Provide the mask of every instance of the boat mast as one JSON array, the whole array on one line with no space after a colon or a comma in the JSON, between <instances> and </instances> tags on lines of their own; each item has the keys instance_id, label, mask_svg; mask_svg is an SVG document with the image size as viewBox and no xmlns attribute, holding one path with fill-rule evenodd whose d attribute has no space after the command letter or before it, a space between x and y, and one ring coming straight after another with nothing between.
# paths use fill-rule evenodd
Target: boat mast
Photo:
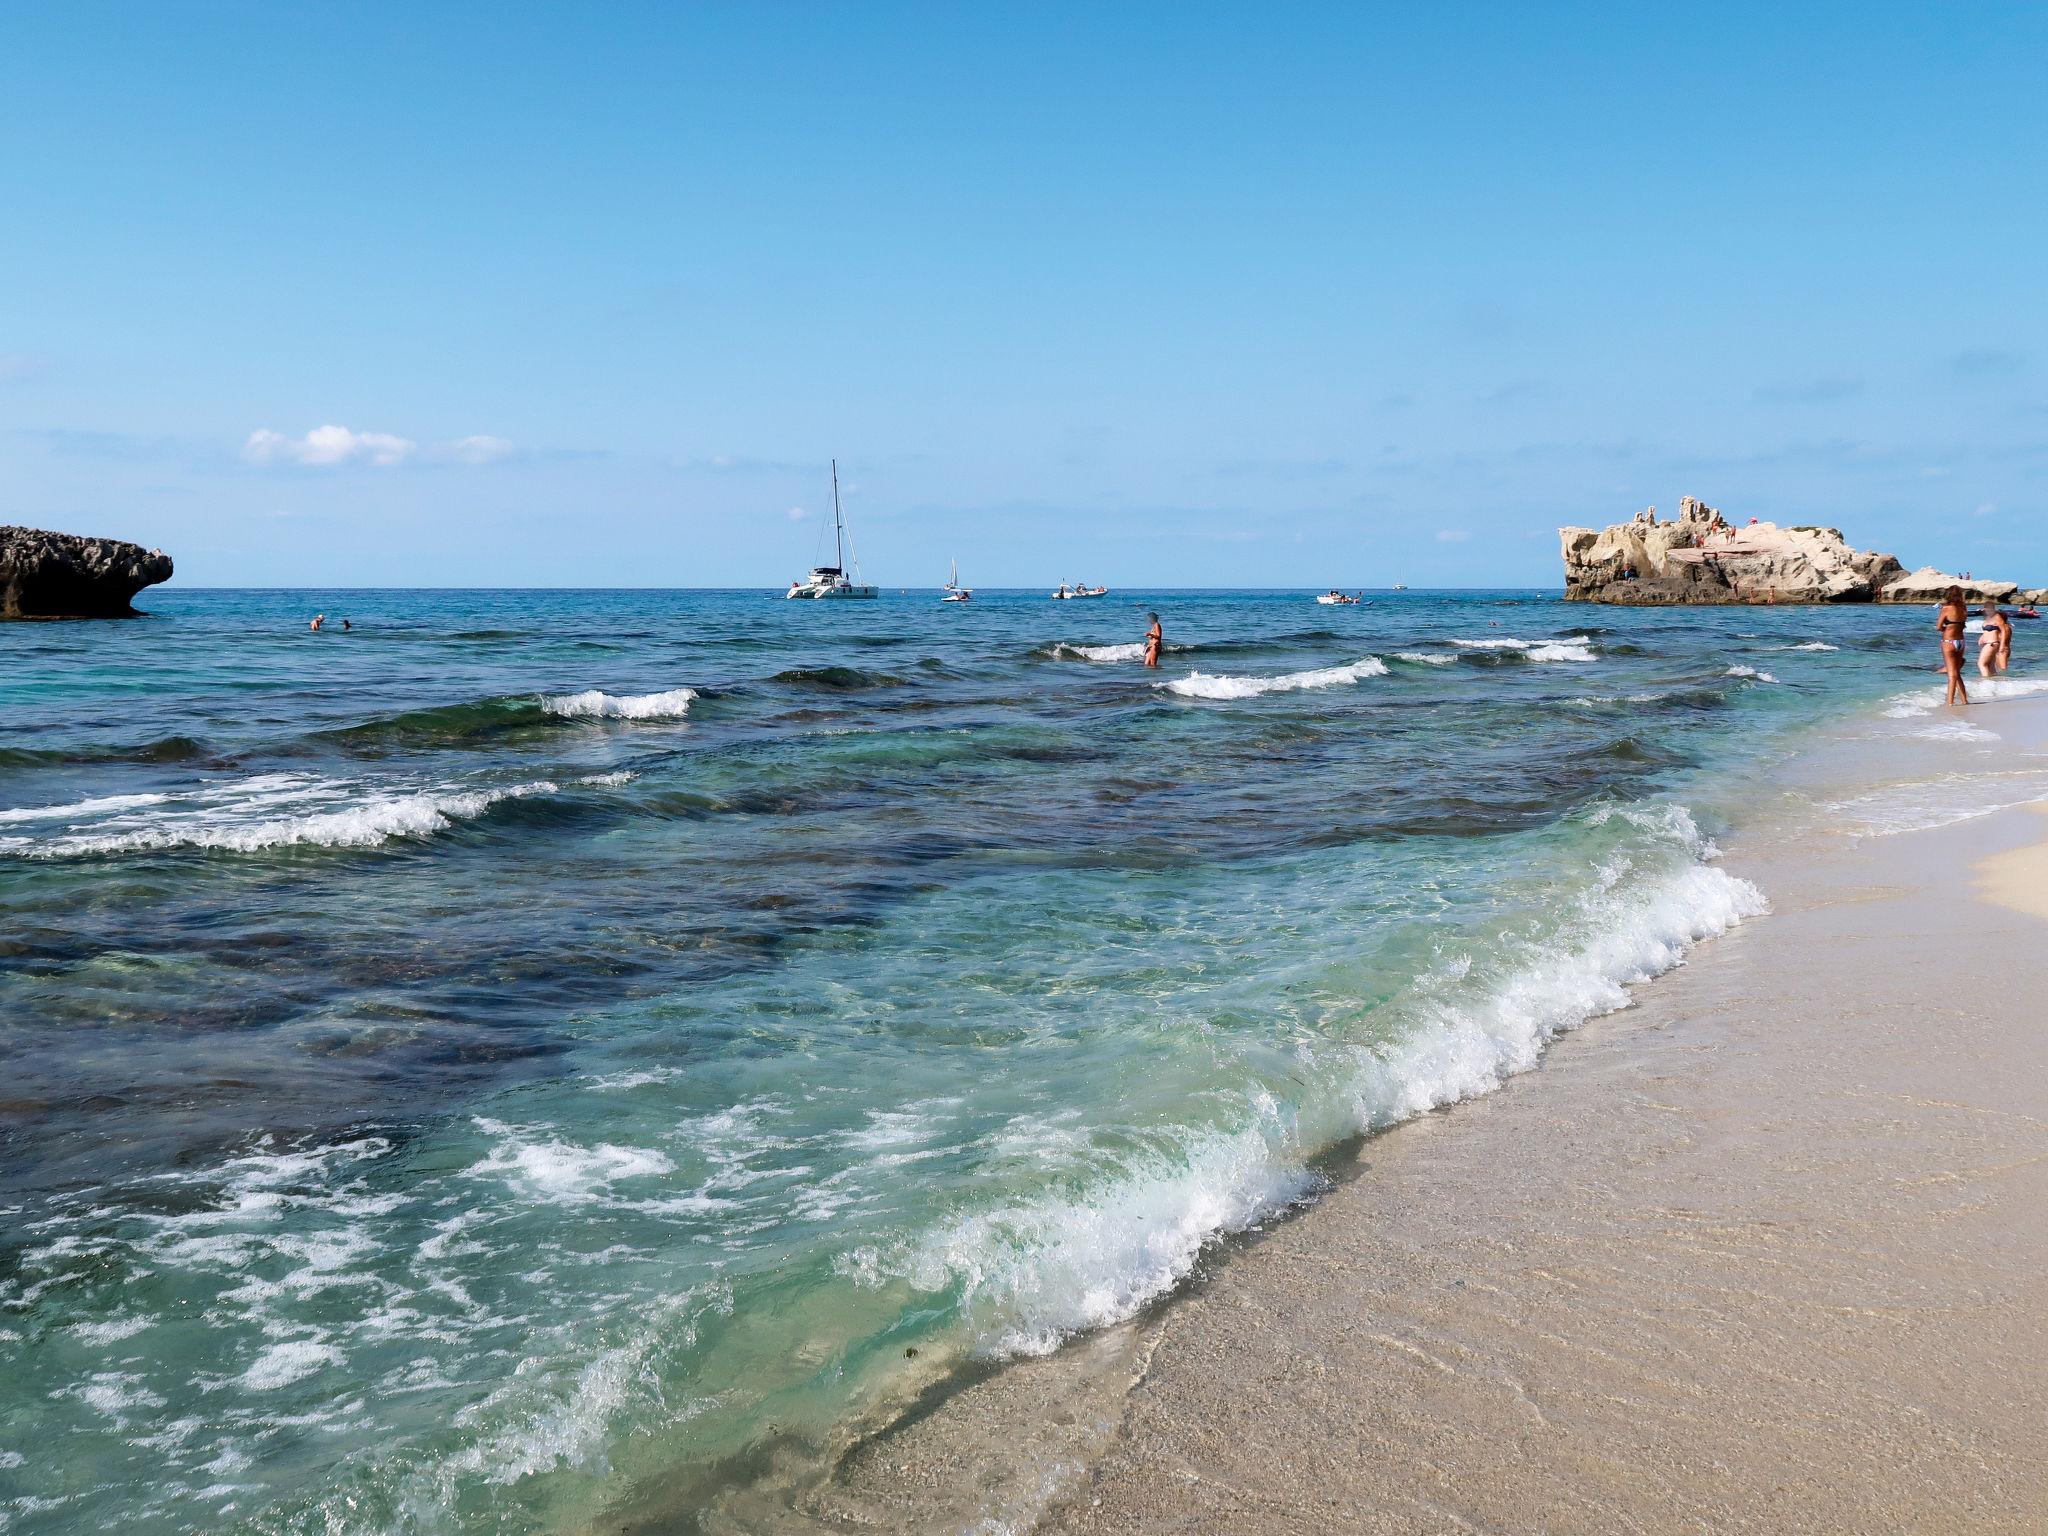
<instances>
[{"instance_id":1,"label":"boat mast","mask_svg":"<svg viewBox=\"0 0 2048 1536\"><path fill-rule=\"evenodd\" d=\"M835 520L835 558L838 569L843 573L845 566L843 546L843 525L840 507L839 488L836 471L836 457L831 462L831 466Z\"/></svg>"}]
</instances>

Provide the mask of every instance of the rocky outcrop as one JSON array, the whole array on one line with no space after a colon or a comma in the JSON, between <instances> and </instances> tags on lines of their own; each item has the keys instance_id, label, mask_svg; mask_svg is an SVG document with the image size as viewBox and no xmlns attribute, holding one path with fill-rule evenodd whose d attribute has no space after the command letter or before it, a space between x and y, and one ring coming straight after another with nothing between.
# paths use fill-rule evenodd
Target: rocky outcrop
<instances>
[{"instance_id":1,"label":"rocky outcrop","mask_svg":"<svg viewBox=\"0 0 2048 1536\"><path fill-rule=\"evenodd\" d=\"M1939 603L1950 586L1959 587L1966 601L1976 603L1987 601L2009 602L2015 600L2021 590L2016 582L1976 580L1943 573L1934 567L1927 566L1887 583L1880 598L1887 602Z\"/></svg>"},{"instance_id":2,"label":"rocky outcrop","mask_svg":"<svg viewBox=\"0 0 2048 1536\"><path fill-rule=\"evenodd\" d=\"M1654 506L1628 522L1601 529L1569 527L1560 530L1568 599L1639 605L1869 602L1903 570L1895 556L1853 549L1836 529L1757 522L1733 526L1715 509L1687 496L1675 521L1659 521Z\"/></svg>"},{"instance_id":3,"label":"rocky outcrop","mask_svg":"<svg viewBox=\"0 0 2048 1536\"><path fill-rule=\"evenodd\" d=\"M14 526L0 526L0 619L126 616L134 612L130 600L144 587L167 580L173 574L173 562L166 554L123 541L84 537Z\"/></svg>"}]
</instances>

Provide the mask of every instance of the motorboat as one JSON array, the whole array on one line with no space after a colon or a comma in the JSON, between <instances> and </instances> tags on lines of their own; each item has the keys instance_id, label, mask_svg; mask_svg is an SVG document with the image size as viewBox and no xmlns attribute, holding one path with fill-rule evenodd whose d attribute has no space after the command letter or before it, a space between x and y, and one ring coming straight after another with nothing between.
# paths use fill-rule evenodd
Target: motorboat
<instances>
[{"instance_id":1,"label":"motorboat","mask_svg":"<svg viewBox=\"0 0 2048 1536\"><path fill-rule=\"evenodd\" d=\"M1315 600L1318 604L1327 605L1357 605L1361 599L1357 596L1348 596L1333 589L1326 593L1317 595Z\"/></svg>"},{"instance_id":2,"label":"motorboat","mask_svg":"<svg viewBox=\"0 0 2048 1536\"><path fill-rule=\"evenodd\" d=\"M1084 584L1071 586L1063 582L1050 596L1056 600L1067 600L1102 597L1107 595L1109 590L1106 586L1088 587Z\"/></svg>"},{"instance_id":3,"label":"motorboat","mask_svg":"<svg viewBox=\"0 0 2048 1536\"><path fill-rule=\"evenodd\" d=\"M852 542L846 532L841 508L835 458L832 462L832 475L835 541L835 564L814 566L807 577L792 581L785 599L877 599L878 587L861 583L857 555L853 556L851 577L846 569Z\"/></svg>"},{"instance_id":4,"label":"motorboat","mask_svg":"<svg viewBox=\"0 0 2048 1536\"><path fill-rule=\"evenodd\" d=\"M940 601L948 603L962 603L972 600L972 590L959 585L957 577L957 562L949 562L949 578L944 588L945 595Z\"/></svg>"}]
</instances>

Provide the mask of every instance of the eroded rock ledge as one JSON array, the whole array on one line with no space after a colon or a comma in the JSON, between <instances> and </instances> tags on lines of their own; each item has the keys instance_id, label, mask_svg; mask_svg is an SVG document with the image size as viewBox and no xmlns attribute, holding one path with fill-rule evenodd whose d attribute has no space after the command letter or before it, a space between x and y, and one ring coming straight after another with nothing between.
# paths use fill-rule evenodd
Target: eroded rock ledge
<instances>
[{"instance_id":1,"label":"eroded rock ledge","mask_svg":"<svg viewBox=\"0 0 2048 1536\"><path fill-rule=\"evenodd\" d=\"M0 526L0 619L114 617L133 614L132 599L144 587L165 581L173 574L173 561L165 553L120 540L85 537L16 526Z\"/></svg>"},{"instance_id":2,"label":"eroded rock ledge","mask_svg":"<svg viewBox=\"0 0 2048 1536\"><path fill-rule=\"evenodd\" d=\"M1852 548L1837 529L1753 521L1738 526L1696 499L1687 496L1675 521L1659 521L1654 508L1601 530L1573 527L1560 529L1568 599L1629 604L1707 604L1868 602L1877 599L1886 585L1904 573L1895 556Z\"/></svg>"}]
</instances>

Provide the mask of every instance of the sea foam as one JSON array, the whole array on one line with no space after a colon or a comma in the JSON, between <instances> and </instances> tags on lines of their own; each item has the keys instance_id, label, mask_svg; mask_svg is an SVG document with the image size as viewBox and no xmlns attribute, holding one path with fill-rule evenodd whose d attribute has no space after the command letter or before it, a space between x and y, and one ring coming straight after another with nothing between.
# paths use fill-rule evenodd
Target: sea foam
<instances>
[{"instance_id":1,"label":"sea foam","mask_svg":"<svg viewBox=\"0 0 2048 1536\"><path fill-rule=\"evenodd\" d=\"M2035 695L2048 690L2048 678L1988 679L1965 675L1965 686L1972 703L2007 700ZM1929 713L1944 707L1945 684L1934 685L1895 696L1883 713L1890 718L1911 718Z\"/></svg>"},{"instance_id":2,"label":"sea foam","mask_svg":"<svg viewBox=\"0 0 2048 1536\"><path fill-rule=\"evenodd\" d=\"M687 715L691 704L698 696L697 691L686 686L665 691L639 695L614 695L596 690L558 696L544 696L540 702L547 713L561 717L641 720L682 718Z\"/></svg>"},{"instance_id":3,"label":"sea foam","mask_svg":"<svg viewBox=\"0 0 2048 1536\"><path fill-rule=\"evenodd\" d=\"M1348 665L1270 676L1221 676L1197 672L1156 685L1180 696L1213 700L1241 700L1272 693L1339 686L1389 673L1386 664L1377 657L1368 657Z\"/></svg>"},{"instance_id":4,"label":"sea foam","mask_svg":"<svg viewBox=\"0 0 2048 1536\"><path fill-rule=\"evenodd\" d=\"M368 848L396 839L426 837L474 818L503 801L558 792L556 783L541 781L485 788L382 786L292 774L271 774L236 780L211 780L178 795L119 797L54 809L42 819L53 822L62 809L67 825L43 834L0 838L0 851L37 859L182 849L248 853L292 847Z\"/></svg>"}]
</instances>

